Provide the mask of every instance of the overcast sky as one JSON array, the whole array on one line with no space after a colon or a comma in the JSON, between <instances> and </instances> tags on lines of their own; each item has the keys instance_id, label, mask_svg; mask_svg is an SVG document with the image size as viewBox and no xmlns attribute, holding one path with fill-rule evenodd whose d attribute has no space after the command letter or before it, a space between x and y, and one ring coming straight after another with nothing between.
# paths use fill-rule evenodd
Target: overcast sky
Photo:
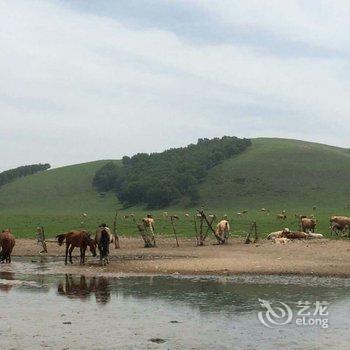
<instances>
[{"instance_id":1,"label":"overcast sky","mask_svg":"<svg viewBox=\"0 0 350 350\"><path fill-rule=\"evenodd\" d=\"M153 152L194 142L199 138L229 135L248 137L271 136L302 139L350 147L350 2L345 0L308 0L302 1L282 0L192 0L44 0L0 0L0 145L1 155L0 170L31 163L48 162L57 166L99 159L115 158L140 152Z\"/></svg>"}]
</instances>

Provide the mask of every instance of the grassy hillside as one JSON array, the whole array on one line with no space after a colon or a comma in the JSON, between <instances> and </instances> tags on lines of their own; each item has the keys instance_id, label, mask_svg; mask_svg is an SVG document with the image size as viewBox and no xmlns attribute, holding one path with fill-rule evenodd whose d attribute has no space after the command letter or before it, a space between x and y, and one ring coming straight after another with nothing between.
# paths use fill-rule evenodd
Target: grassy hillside
<instances>
[{"instance_id":1,"label":"grassy hillside","mask_svg":"<svg viewBox=\"0 0 350 350\"><path fill-rule=\"evenodd\" d=\"M116 198L113 194L102 196L96 192L91 183L96 170L97 170L108 161L98 161L63 167L32 175L18 179L4 186L0 187L0 212L31 213L44 213L48 212L57 213L64 213L92 211L96 212L105 211L108 207L111 212L119 204Z\"/></svg>"},{"instance_id":2,"label":"grassy hillside","mask_svg":"<svg viewBox=\"0 0 350 350\"><path fill-rule=\"evenodd\" d=\"M210 207L246 209L266 207L273 208L308 208L314 206L328 208L336 207L338 208L350 205L350 150L324 145L294 140L261 138L253 140L252 146L242 154L229 160L214 168L206 179L201 185L200 192L202 202Z\"/></svg>"},{"instance_id":3,"label":"grassy hillside","mask_svg":"<svg viewBox=\"0 0 350 350\"><path fill-rule=\"evenodd\" d=\"M205 205L206 209L218 215L228 214L231 221L234 233L241 234L249 230L249 225L253 219L258 222L260 232L270 232L284 227L297 228L297 222L293 214L315 214L318 220L318 231L324 233L328 232L329 216L333 214L350 215L350 152L346 149L293 140L263 138L254 140L252 146L238 156L232 158L215 167L200 185L200 204ZM17 236L34 237L36 225L44 225L49 236L80 226L80 213L88 212L86 227L92 231L99 223L104 222L111 224L115 208L122 208L113 194L101 195L92 187L91 182L95 172L108 161L98 161L55 169L16 180L0 188L0 228L11 227ZM161 216L165 210L180 216L178 223L178 234L190 236L194 236L193 221L194 208L186 208L180 204L154 213L157 220L157 232L171 234L172 230L169 221ZM135 227L131 220L120 219L117 224L121 233L137 234ZM146 214L147 209L131 208L125 212L134 213L139 219ZM288 220L282 221L276 219L276 214L284 209L288 210ZM237 216L236 212L248 209L247 215ZM258 210L262 207L270 209L270 213L263 213ZM183 217L185 212L191 213L190 218ZM313 211L312 206L317 206L317 210Z\"/></svg>"}]
</instances>

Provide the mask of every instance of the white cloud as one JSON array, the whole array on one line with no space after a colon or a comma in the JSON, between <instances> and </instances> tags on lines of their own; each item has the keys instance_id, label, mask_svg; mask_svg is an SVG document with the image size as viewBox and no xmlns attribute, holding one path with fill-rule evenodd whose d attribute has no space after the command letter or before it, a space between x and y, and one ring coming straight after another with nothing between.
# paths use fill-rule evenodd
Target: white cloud
<instances>
[{"instance_id":1,"label":"white cloud","mask_svg":"<svg viewBox=\"0 0 350 350\"><path fill-rule=\"evenodd\" d=\"M302 8L298 2L222 1L218 2L202 1L197 3L201 10L228 24L258 28L286 40L302 41L307 45L341 53L335 56L280 56L248 44L221 43L194 44L173 32L158 28L135 27L115 19L73 10L63 3L43 1L15 1L0 1L0 46L0 116L2 126L0 130L0 148L4 149L1 168L41 161L59 165L103 158L114 158L141 151L155 151L186 144L200 137L225 135L296 137L348 146L347 136L349 129L345 123L348 119L349 65L346 56L349 51L348 39L344 31L349 26L345 18L350 8L345 2L331 2L329 17L312 7Z\"/></svg>"}]
</instances>

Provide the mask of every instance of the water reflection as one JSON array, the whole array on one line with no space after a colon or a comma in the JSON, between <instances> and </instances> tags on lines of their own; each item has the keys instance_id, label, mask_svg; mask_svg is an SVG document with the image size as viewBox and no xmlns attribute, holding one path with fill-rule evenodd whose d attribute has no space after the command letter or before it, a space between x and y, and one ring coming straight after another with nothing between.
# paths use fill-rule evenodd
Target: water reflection
<instances>
[{"instance_id":1,"label":"water reflection","mask_svg":"<svg viewBox=\"0 0 350 350\"><path fill-rule=\"evenodd\" d=\"M109 287L108 279L104 277L96 277L88 278L83 275L79 276L74 276L66 273L63 283L61 280L58 284L57 289L57 293L71 299L79 299L84 300L89 299L91 295L95 295L96 303L106 303L111 300L111 295Z\"/></svg>"},{"instance_id":2,"label":"water reflection","mask_svg":"<svg viewBox=\"0 0 350 350\"><path fill-rule=\"evenodd\" d=\"M14 273L6 271L0 271L0 279L2 280L13 281L14 279ZM12 289L13 285L11 284L6 284L0 283L0 290L5 292L9 292Z\"/></svg>"},{"instance_id":3,"label":"water reflection","mask_svg":"<svg viewBox=\"0 0 350 350\"><path fill-rule=\"evenodd\" d=\"M97 303L105 304L111 301L111 295L115 295L120 298L129 298L143 300L149 300L156 303L161 300L173 303L180 303L200 312L223 312L233 314L253 311L260 308L258 298L267 299L274 301L288 301L291 306L297 304L299 300L325 300L330 301L348 298L347 288L340 286L316 286L294 285L267 284L236 283L228 281L206 280L186 279L160 276L155 276L114 278L75 276L68 274L58 283L57 290L58 294L71 299L87 300L94 296Z\"/></svg>"}]
</instances>

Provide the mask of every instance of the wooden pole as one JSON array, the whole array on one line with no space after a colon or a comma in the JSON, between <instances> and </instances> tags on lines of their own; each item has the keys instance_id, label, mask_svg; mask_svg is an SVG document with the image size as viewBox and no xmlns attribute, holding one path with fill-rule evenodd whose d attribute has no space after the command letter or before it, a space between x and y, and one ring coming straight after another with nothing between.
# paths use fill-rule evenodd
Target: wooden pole
<instances>
[{"instance_id":1,"label":"wooden pole","mask_svg":"<svg viewBox=\"0 0 350 350\"><path fill-rule=\"evenodd\" d=\"M113 234L115 242L115 249L120 249L120 246L119 237L117 233L117 224L118 210L116 210L116 211L113 223Z\"/></svg>"},{"instance_id":2,"label":"wooden pole","mask_svg":"<svg viewBox=\"0 0 350 350\"><path fill-rule=\"evenodd\" d=\"M205 234L204 239L205 240L210 230L210 227L208 226ZM216 218L216 216L213 216L210 221L210 222L211 227Z\"/></svg>"},{"instance_id":3,"label":"wooden pole","mask_svg":"<svg viewBox=\"0 0 350 350\"><path fill-rule=\"evenodd\" d=\"M217 234L213 228L211 223L208 220L203 210L197 210L201 215L202 217L206 222L208 226L213 233L216 238L217 239L219 244L223 244L225 243L225 239L224 239L218 235Z\"/></svg>"},{"instance_id":4,"label":"wooden pole","mask_svg":"<svg viewBox=\"0 0 350 350\"><path fill-rule=\"evenodd\" d=\"M45 227L41 226L37 228L38 242L40 242L44 250L39 253L46 253L48 252L47 249L45 234L44 228Z\"/></svg>"},{"instance_id":5,"label":"wooden pole","mask_svg":"<svg viewBox=\"0 0 350 350\"><path fill-rule=\"evenodd\" d=\"M199 242L198 230L197 223L197 217L195 213L194 218L194 224L196 236L196 245L198 246L200 245Z\"/></svg>"},{"instance_id":6,"label":"wooden pole","mask_svg":"<svg viewBox=\"0 0 350 350\"><path fill-rule=\"evenodd\" d=\"M258 234L257 225L256 221L253 221L251 224L249 233L247 235L245 240L245 244L249 244L252 243L250 237L253 233L254 231L254 239L253 243L256 243L258 239Z\"/></svg>"},{"instance_id":7,"label":"wooden pole","mask_svg":"<svg viewBox=\"0 0 350 350\"><path fill-rule=\"evenodd\" d=\"M258 240L258 230L256 221L254 221L254 231L255 235L254 236L254 241L253 241L255 244Z\"/></svg>"},{"instance_id":8,"label":"wooden pole","mask_svg":"<svg viewBox=\"0 0 350 350\"><path fill-rule=\"evenodd\" d=\"M203 218L201 215L200 222L200 232L199 237L200 235L200 245L203 245L204 244L203 233Z\"/></svg>"},{"instance_id":9,"label":"wooden pole","mask_svg":"<svg viewBox=\"0 0 350 350\"><path fill-rule=\"evenodd\" d=\"M173 230L177 246L178 248L179 246L179 244L176 231L174 221L175 217L173 216L170 217Z\"/></svg>"}]
</instances>

